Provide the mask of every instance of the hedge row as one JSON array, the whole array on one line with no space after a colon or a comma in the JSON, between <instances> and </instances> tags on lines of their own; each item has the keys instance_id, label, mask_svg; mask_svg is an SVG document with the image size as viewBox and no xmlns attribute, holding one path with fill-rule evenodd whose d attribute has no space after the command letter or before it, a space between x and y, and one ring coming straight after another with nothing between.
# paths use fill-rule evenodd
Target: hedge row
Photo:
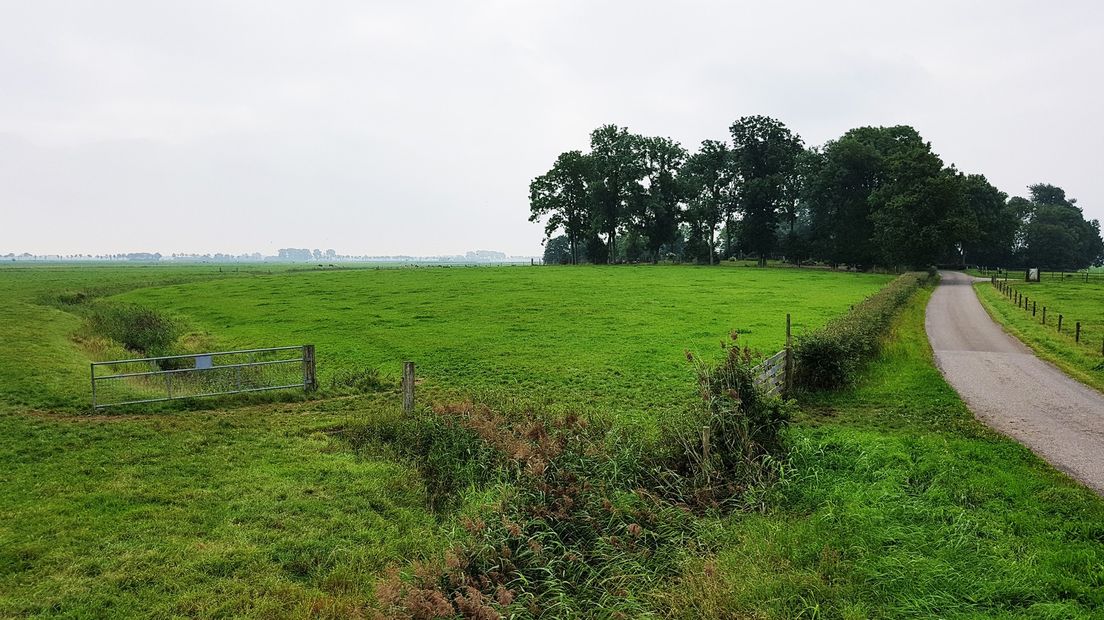
<instances>
[{"instance_id":1,"label":"hedge row","mask_svg":"<svg viewBox=\"0 0 1104 620\"><path fill-rule=\"evenodd\" d=\"M806 390L822 390L839 388L851 382L863 363L877 353L883 336L897 312L917 289L927 282L930 274L911 271L901 276L853 308L847 315L833 320L820 330L798 336L795 345L795 388Z\"/></svg>"}]
</instances>

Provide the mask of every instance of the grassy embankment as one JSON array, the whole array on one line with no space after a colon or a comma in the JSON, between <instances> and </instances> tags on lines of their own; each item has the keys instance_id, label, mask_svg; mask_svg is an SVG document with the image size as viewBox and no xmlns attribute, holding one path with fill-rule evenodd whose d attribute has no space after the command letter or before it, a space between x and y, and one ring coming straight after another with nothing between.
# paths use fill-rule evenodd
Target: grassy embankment
<instances>
[{"instance_id":1,"label":"grassy embankment","mask_svg":"<svg viewBox=\"0 0 1104 620\"><path fill-rule=\"evenodd\" d=\"M1036 305L1036 312L1033 317L1030 309L1017 308L1016 303L1006 297L990 283L984 282L974 285L980 300L991 316L1010 332L1033 349L1038 356L1056 365L1073 377L1104 392L1104 279L1083 281L1073 276L1069 278L1047 278L1040 282L1016 282L1010 284ZM1075 343L1074 332L1077 321L1082 325L1081 343ZM1059 313L1063 317L1062 332L1056 331ZM1042 309L1045 305L1047 309L1046 325L1042 324Z\"/></svg>"},{"instance_id":2,"label":"grassy embankment","mask_svg":"<svg viewBox=\"0 0 1104 620\"><path fill-rule=\"evenodd\" d=\"M242 407L217 401L201 412L128 413L88 417L88 355L104 351L90 350L81 317L56 306L57 294L78 291L107 295L135 288L221 278L268 276L268 269L254 273L220 274L217 267L35 267L0 270L0 339L7 352L0 359L0 616L56 615L71 617L347 616L361 606L373 575L386 565L435 551L447 533L426 509L421 481L407 464L350 455L322 431L349 420L348 401Z\"/></svg>"},{"instance_id":3,"label":"grassy embankment","mask_svg":"<svg viewBox=\"0 0 1104 620\"><path fill-rule=\"evenodd\" d=\"M792 430L793 475L777 508L761 515L735 515L702 529L713 534L720 550L713 556L689 565L684 582L673 588L671 603L681 617L858 618L1002 617L1097 618L1104 607L1104 501L1052 469L1025 448L979 424L933 366L923 322L928 292L921 292L897 320L880 359L866 368L855 387L806 400L803 415Z\"/></svg>"},{"instance_id":4,"label":"grassy embankment","mask_svg":"<svg viewBox=\"0 0 1104 620\"><path fill-rule=\"evenodd\" d=\"M93 418L28 412L26 405L75 407L83 395L65 377L85 377L87 354L71 339L80 319L39 306L26 294L21 323L0 325L55 383L35 388L26 368L3 366L2 496L0 614L134 615L347 616L362 610L382 567L440 553L457 535L453 518L429 512L419 475L406 464L365 453L354 456L322 430L387 407L391 395L241 407L228 400L203 411ZM765 513L702 517L693 523L704 557L686 556L683 577L650 596L657 613L686 617L1092 617L1104 603L1104 504L1014 443L978 425L935 370L923 332L923 293L899 317L881 358L865 370L855 388L809 400L791 435L793 458L777 504ZM865 295L842 274L819 274L811 286L806 272L734 273L724 269L411 270L410 280L382 272L311 274L263 275L138 290L124 296L172 305L219 343L234 345L262 334L266 320L280 337L296 339L335 324L359 339L366 319L375 319L386 358L379 361L359 345L324 342L339 364L388 366L413 353L395 343L415 342L435 352L421 366L431 391L538 392L546 400L559 391L569 406L613 391L591 408L613 410L618 423L662 419L662 403L677 403L692 386L681 356L683 348L711 349L730 327L755 323L747 308L761 309L761 323L746 338L768 352L780 343L775 314L821 311L820 322ZM440 312L447 326L412 319L400 299ZM578 381L561 366L575 354L576 373L606 375L596 384ZM852 290L825 301L830 279ZM87 272L49 286L90 285ZM516 382L515 361L537 376ZM472 300L474 287L491 294Z\"/></svg>"}]
</instances>

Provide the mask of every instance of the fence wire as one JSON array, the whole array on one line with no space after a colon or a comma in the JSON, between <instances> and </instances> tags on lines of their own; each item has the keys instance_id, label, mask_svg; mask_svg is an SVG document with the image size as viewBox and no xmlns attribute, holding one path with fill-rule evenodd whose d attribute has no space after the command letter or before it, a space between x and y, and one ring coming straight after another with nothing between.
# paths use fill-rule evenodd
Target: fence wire
<instances>
[{"instance_id":1,"label":"fence wire","mask_svg":"<svg viewBox=\"0 0 1104 620\"><path fill-rule=\"evenodd\" d=\"M91 366L93 409L133 404L292 388L311 388L313 380L313 352L307 353L310 345L247 350L95 362Z\"/></svg>"}]
</instances>

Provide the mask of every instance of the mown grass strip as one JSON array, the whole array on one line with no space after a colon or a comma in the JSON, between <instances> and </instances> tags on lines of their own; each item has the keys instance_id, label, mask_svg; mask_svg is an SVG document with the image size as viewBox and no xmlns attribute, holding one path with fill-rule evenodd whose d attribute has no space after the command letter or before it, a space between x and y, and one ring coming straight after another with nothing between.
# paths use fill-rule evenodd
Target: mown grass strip
<instances>
[{"instance_id":1,"label":"mown grass strip","mask_svg":"<svg viewBox=\"0 0 1104 620\"><path fill-rule=\"evenodd\" d=\"M1104 284L1065 283L1037 284L1017 283L1015 287L1037 303L1035 315L1009 300L988 281L974 285L980 301L991 317L999 323L1011 334L1030 347L1038 357L1052 363L1074 378L1099 390L1104 391L1104 306ZM1082 321L1083 341L1079 344L1074 341L1072 330L1077 321ZM1064 315L1063 333L1058 333L1056 325L1059 312ZM1042 307L1047 306L1047 324L1042 323Z\"/></svg>"},{"instance_id":2,"label":"mown grass strip","mask_svg":"<svg viewBox=\"0 0 1104 620\"><path fill-rule=\"evenodd\" d=\"M928 273L908 273L901 276L851 309L847 314L830 320L823 328L798 335L794 349L795 365L795 386L800 390L812 391L840 388L850 383L863 365L876 354L895 316L916 290L928 280Z\"/></svg>"}]
</instances>

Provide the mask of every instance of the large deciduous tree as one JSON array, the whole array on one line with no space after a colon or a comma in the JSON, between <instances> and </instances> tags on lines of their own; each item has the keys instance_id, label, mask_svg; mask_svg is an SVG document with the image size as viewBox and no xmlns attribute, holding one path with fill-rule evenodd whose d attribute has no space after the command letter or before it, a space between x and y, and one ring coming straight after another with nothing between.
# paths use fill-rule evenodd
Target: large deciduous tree
<instances>
[{"instance_id":1,"label":"large deciduous tree","mask_svg":"<svg viewBox=\"0 0 1104 620\"><path fill-rule=\"evenodd\" d=\"M983 175L973 174L960 177L960 183L968 225L967 233L961 241L963 263L989 266L1004 266L1012 263L1024 214L1008 201L1007 195L989 183Z\"/></svg>"},{"instance_id":2,"label":"large deciduous tree","mask_svg":"<svg viewBox=\"0 0 1104 620\"><path fill-rule=\"evenodd\" d=\"M615 125L604 125L591 133L591 152L589 156L592 166L592 179L591 192L593 203L592 222L594 230L606 237L608 262L616 261L616 243L617 231L625 222L631 200L639 193L638 181L643 175L643 158L640 138Z\"/></svg>"},{"instance_id":3,"label":"large deciduous tree","mask_svg":"<svg viewBox=\"0 0 1104 620\"><path fill-rule=\"evenodd\" d=\"M561 264L576 264L578 257L573 254L569 238L565 235L559 235L546 239L543 255L543 263L548 265Z\"/></svg>"},{"instance_id":4,"label":"large deciduous tree","mask_svg":"<svg viewBox=\"0 0 1104 620\"><path fill-rule=\"evenodd\" d=\"M1064 190L1049 184L1037 184L1030 187L1032 197L1023 229L1023 241L1022 262L1027 265L1053 269L1073 270L1100 264L1104 259L1104 243L1100 235L1100 226L1097 220L1086 221L1080 208L1076 206L1076 200L1066 198Z\"/></svg>"},{"instance_id":5,"label":"large deciduous tree","mask_svg":"<svg viewBox=\"0 0 1104 620\"><path fill-rule=\"evenodd\" d=\"M709 140L705 140L698 151L686 159L682 172L688 203L686 217L691 233L699 236L708 246L710 265L714 262L716 254L716 232L728 206L734 198L734 176L732 152L724 142Z\"/></svg>"},{"instance_id":6,"label":"large deciduous tree","mask_svg":"<svg viewBox=\"0 0 1104 620\"><path fill-rule=\"evenodd\" d=\"M678 233L678 225L681 219L681 207L684 192L678 174L687 157L686 150L673 140L660 137L649 137L640 139L645 185L639 185L632 201L632 221L635 228L642 236L647 255L654 262L658 261L661 248L673 243Z\"/></svg>"},{"instance_id":7,"label":"large deciduous tree","mask_svg":"<svg viewBox=\"0 0 1104 620\"><path fill-rule=\"evenodd\" d=\"M955 171L947 169L914 128L906 126L864 127L851 130L839 139L828 143L813 166L805 193L810 202L814 246L828 262L865 268L877 263L890 264L930 265L952 252L956 240L960 239L962 202Z\"/></svg>"},{"instance_id":8,"label":"large deciduous tree","mask_svg":"<svg viewBox=\"0 0 1104 620\"><path fill-rule=\"evenodd\" d=\"M821 151L812 154L808 163L810 167L803 193L810 210L810 233L814 256L835 265L845 264L859 268L870 266L877 261L877 249L874 243L870 195L881 179L882 157L874 143L876 128L861 128L849 131L838 139L827 143Z\"/></svg>"},{"instance_id":9,"label":"large deciduous tree","mask_svg":"<svg viewBox=\"0 0 1104 620\"><path fill-rule=\"evenodd\" d=\"M546 237L550 239L555 231L562 229L567 237L571 262L577 265L581 254L581 244L591 227L591 194L589 181L592 175L591 159L579 151L568 151L560 155L549 172L534 179L530 185L530 221L536 221L543 217L548 216L545 226Z\"/></svg>"},{"instance_id":10,"label":"large deciduous tree","mask_svg":"<svg viewBox=\"0 0 1104 620\"><path fill-rule=\"evenodd\" d=\"M796 170L796 159L803 149L802 140L778 120L764 116L748 116L738 119L731 127L733 168L736 178L739 210L742 215L740 230L742 236L741 245L758 256L760 265L764 265L777 246L777 231L780 210L792 193L791 186Z\"/></svg>"}]
</instances>

